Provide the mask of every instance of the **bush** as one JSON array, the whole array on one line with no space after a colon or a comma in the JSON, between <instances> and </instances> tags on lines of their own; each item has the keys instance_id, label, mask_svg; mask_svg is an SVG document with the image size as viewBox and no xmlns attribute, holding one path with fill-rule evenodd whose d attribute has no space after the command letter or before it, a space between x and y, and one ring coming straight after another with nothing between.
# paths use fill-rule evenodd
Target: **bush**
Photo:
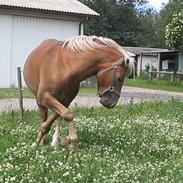
<instances>
[{"instance_id":1,"label":"bush","mask_svg":"<svg viewBox=\"0 0 183 183\"><path fill-rule=\"evenodd\" d=\"M178 14L174 14L172 21L166 26L166 33L165 31L166 42L167 46L175 48L182 50L183 50L183 38L182 40L183 34L183 10L181 10Z\"/></svg>"}]
</instances>

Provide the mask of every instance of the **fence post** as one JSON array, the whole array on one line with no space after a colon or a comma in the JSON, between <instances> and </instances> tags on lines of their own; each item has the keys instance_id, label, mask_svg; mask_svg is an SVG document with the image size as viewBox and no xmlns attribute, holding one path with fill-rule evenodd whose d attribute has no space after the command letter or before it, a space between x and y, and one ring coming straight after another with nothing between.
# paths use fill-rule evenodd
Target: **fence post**
<instances>
[{"instance_id":1,"label":"fence post","mask_svg":"<svg viewBox=\"0 0 183 183\"><path fill-rule=\"evenodd\" d=\"M174 74L171 74L171 83L174 83Z\"/></svg>"},{"instance_id":2,"label":"fence post","mask_svg":"<svg viewBox=\"0 0 183 183\"><path fill-rule=\"evenodd\" d=\"M177 83L179 87L180 85L181 78L180 77L182 76L178 75Z\"/></svg>"},{"instance_id":3,"label":"fence post","mask_svg":"<svg viewBox=\"0 0 183 183\"><path fill-rule=\"evenodd\" d=\"M23 115L24 111L23 106L23 93L22 82L21 71L21 67L17 67L17 71L18 83L19 99L19 103L20 111L21 119L23 119Z\"/></svg>"},{"instance_id":4,"label":"fence post","mask_svg":"<svg viewBox=\"0 0 183 183\"><path fill-rule=\"evenodd\" d=\"M152 73L153 72L149 71L149 80L152 80Z\"/></svg>"}]
</instances>

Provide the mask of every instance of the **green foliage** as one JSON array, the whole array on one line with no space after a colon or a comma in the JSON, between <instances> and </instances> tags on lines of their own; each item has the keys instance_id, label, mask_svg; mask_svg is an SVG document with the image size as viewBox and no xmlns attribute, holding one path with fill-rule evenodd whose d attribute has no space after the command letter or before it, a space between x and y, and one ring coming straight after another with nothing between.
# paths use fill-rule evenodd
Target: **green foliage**
<instances>
[{"instance_id":1,"label":"green foliage","mask_svg":"<svg viewBox=\"0 0 183 183\"><path fill-rule=\"evenodd\" d=\"M142 183L177 182L182 182L183 178L183 137L183 103L174 99L172 101L164 103L163 102L145 103L132 105L120 106L110 110L103 108L74 108L75 122L78 134L80 138L80 143L78 151L74 153L70 152L64 147L55 150L49 146L41 146L35 150L31 150L30 146L36 137L39 125L38 112L26 112L24 121L22 123L17 114L13 112L0 114L0 182L12 182L16 183L33 182L52 182L59 183L64 182L71 183L75 182L79 183L100 182L104 182L108 183L112 182L121 183L138 182ZM62 129L62 134L67 134L67 129L64 125Z\"/></svg>"},{"instance_id":2,"label":"green foliage","mask_svg":"<svg viewBox=\"0 0 183 183\"><path fill-rule=\"evenodd\" d=\"M169 47L176 48L182 50L183 50L183 38L182 40L183 36L183 10L182 10L178 13L173 15L172 21L166 26L166 43Z\"/></svg>"},{"instance_id":3,"label":"green foliage","mask_svg":"<svg viewBox=\"0 0 183 183\"><path fill-rule=\"evenodd\" d=\"M169 1L162 9L159 14L153 9L147 7L146 5L147 1L143 0L128 0L130 1L122 0L80 0L84 3L99 13L101 16L93 18L91 20L85 23L85 34L90 35L106 36L113 39L123 46L127 45L128 46L133 46L156 47L168 47L165 43L165 33L166 27L171 21L173 17L173 14L177 13L183 9L183 0L177 0ZM167 44L170 46L171 44Z\"/></svg>"},{"instance_id":4,"label":"green foliage","mask_svg":"<svg viewBox=\"0 0 183 183\"><path fill-rule=\"evenodd\" d=\"M165 35L166 27L171 21L173 17L173 15L179 12L183 9L183 1L181 0L171 0L173 1L169 1L169 2L160 12L159 18L157 20L157 27L156 25L157 29L156 28L157 32L157 40L159 40L159 47L166 47L168 46L164 43L166 42Z\"/></svg>"},{"instance_id":5,"label":"green foliage","mask_svg":"<svg viewBox=\"0 0 183 183\"><path fill-rule=\"evenodd\" d=\"M120 1L110 0L80 0L84 3L93 9L101 15L91 19L85 23L85 34L90 35L106 36L113 39L122 45L135 46L156 46L155 40L154 27L156 14L153 10L149 9L147 11L139 7L142 5L146 5L146 1L142 0L136 0L126 1L122 0Z\"/></svg>"},{"instance_id":6,"label":"green foliage","mask_svg":"<svg viewBox=\"0 0 183 183\"><path fill-rule=\"evenodd\" d=\"M158 13L155 10L151 9L147 9L145 12L139 13L139 23L137 35L136 35L138 46L147 47L158 47L160 45L158 37L158 33L157 31L158 27L157 24L159 17Z\"/></svg>"},{"instance_id":7,"label":"green foliage","mask_svg":"<svg viewBox=\"0 0 183 183\"><path fill-rule=\"evenodd\" d=\"M146 80L146 82L149 78L149 76L148 72L145 71L144 70L138 78L138 80Z\"/></svg>"}]
</instances>

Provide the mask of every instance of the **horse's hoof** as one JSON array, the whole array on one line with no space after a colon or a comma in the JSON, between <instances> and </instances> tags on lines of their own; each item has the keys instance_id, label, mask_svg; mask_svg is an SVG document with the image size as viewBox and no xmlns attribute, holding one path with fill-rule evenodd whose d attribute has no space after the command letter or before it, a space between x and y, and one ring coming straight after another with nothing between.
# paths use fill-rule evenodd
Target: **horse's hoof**
<instances>
[{"instance_id":1,"label":"horse's hoof","mask_svg":"<svg viewBox=\"0 0 183 183\"><path fill-rule=\"evenodd\" d=\"M74 144L71 144L67 145L68 150L74 152L76 152L78 149L78 145Z\"/></svg>"},{"instance_id":2,"label":"horse's hoof","mask_svg":"<svg viewBox=\"0 0 183 183\"><path fill-rule=\"evenodd\" d=\"M60 145L58 141L52 141L50 145L53 147L59 147Z\"/></svg>"},{"instance_id":3,"label":"horse's hoof","mask_svg":"<svg viewBox=\"0 0 183 183\"><path fill-rule=\"evenodd\" d=\"M38 146L39 145L35 142L31 145L31 149L33 149L33 150L37 148Z\"/></svg>"},{"instance_id":4,"label":"horse's hoof","mask_svg":"<svg viewBox=\"0 0 183 183\"><path fill-rule=\"evenodd\" d=\"M39 144L41 145L45 145L49 143L48 137L46 135L45 138L44 136Z\"/></svg>"},{"instance_id":5,"label":"horse's hoof","mask_svg":"<svg viewBox=\"0 0 183 183\"><path fill-rule=\"evenodd\" d=\"M66 145L67 145L71 142L69 137L68 136L64 137L61 141L61 145L65 146Z\"/></svg>"}]
</instances>

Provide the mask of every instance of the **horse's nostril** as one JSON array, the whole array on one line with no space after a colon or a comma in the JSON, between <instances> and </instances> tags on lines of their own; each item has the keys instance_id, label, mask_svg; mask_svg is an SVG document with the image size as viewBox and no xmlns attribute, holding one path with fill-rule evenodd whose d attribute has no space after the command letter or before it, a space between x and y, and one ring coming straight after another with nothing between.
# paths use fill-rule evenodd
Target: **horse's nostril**
<instances>
[{"instance_id":1,"label":"horse's nostril","mask_svg":"<svg viewBox=\"0 0 183 183\"><path fill-rule=\"evenodd\" d=\"M115 94L115 93L111 91L107 91L107 92L103 94L100 100L100 103L104 106L108 108L112 108L115 107L119 99L119 96Z\"/></svg>"},{"instance_id":2,"label":"horse's nostril","mask_svg":"<svg viewBox=\"0 0 183 183\"><path fill-rule=\"evenodd\" d=\"M115 107L116 104L113 104L112 103L111 108Z\"/></svg>"}]
</instances>

